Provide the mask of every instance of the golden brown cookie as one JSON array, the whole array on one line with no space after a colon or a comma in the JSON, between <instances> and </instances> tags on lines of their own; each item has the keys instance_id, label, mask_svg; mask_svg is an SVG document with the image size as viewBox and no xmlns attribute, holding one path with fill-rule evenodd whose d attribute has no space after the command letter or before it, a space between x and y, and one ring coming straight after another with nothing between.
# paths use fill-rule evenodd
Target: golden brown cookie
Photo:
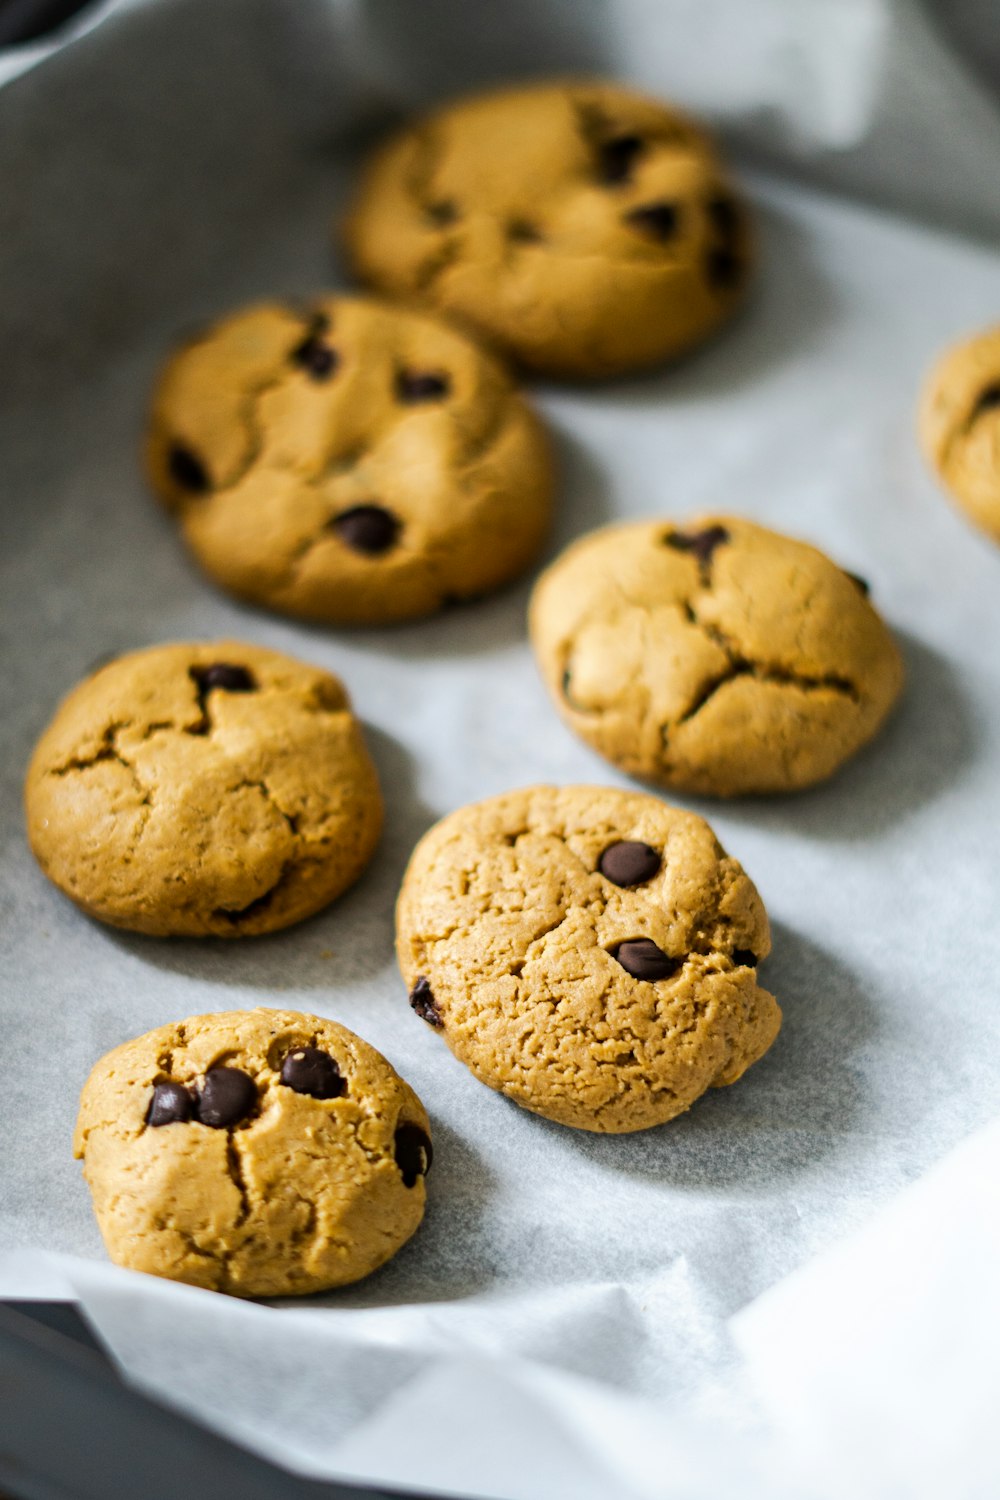
<instances>
[{"instance_id":1,"label":"golden brown cookie","mask_svg":"<svg viewBox=\"0 0 1000 1500\"><path fill-rule=\"evenodd\" d=\"M265 933L290 925L324 907L356 880L374 851L382 823L382 804L377 777L342 684L323 670L262 648L227 641L157 646L121 657L84 680L65 699L35 749L25 788L29 843L45 874L90 915L113 925L159 936L240 936Z\"/></svg>"},{"instance_id":2,"label":"golden brown cookie","mask_svg":"<svg viewBox=\"0 0 1000 1500\"><path fill-rule=\"evenodd\" d=\"M1000 543L1000 328L991 329L951 348L937 361L924 387L919 416L919 435L925 455L944 485L976 525Z\"/></svg>"},{"instance_id":3,"label":"golden brown cookie","mask_svg":"<svg viewBox=\"0 0 1000 1500\"><path fill-rule=\"evenodd\" d=\"M384 145L368 165L345 227L347 249L359 274L378 290L452 314L529 367L559 375L602 377L659 362L700 343L732 314L744 294L752 252L746 211L708 138L674 108L608 83L580 80L514 88L463 99L417 121Z\"/></svg>"},{"instance_id":4,"label":"golden brown cookie","mask_svg":"<svg viewBox=\"0 0 1000 1500\"><path fill-rule=\"evenodd\" d=\"M437 319L357 298L325 297L303 313L275 303L249 307L218 324L174 354L162 372L153 403L146 458L153 487L178 520L186 542L208 575L235 595L288 614L339 623L385 623L414 619L497 588L527 568L543 542L551 517L553 474L547 435L499 362Z\"/></svg>"},{"instance_id":5,"label":"golden brown cookie","mask_svg":"<svg viewBox=\"0 0 1000 1500\"><path fill-rule=\"evenodd\" d=\"M427 1115L418 1097L374 1048L332 1021L284 1010L257 1009L199 1016L155 1030L115 1048L96 1063L82 1094L73 1147L92 1193L95 1213L111 1260L128 1268L242 1296L279 1296L322 1291L363 1278L389 1259L412 1235L424 1216L426 1175L432 1155Z\"/></svg>"},{"instance_id":6,"label":"golden brown cookie","mask_svg":"<svg viewBox=\"0 0 1000 1500\"><path fill-rule=\"evenodd\" d=\"M687 523L644 521L606 528L573 543L538 580L530 605L530 629L539 667L559 712L570 727L605 757L628 772L692 792L724 796L794 790L825 779L877 732L900 692L903 675L900 654L888 630L867 599L867 586L810 546L735 517L703 516Z\"/></svg>"},{"instance_id":7,"label":"golden brown cookie","mask_svg":"<svg viewBox=\"0 0 1000 1500\"><path fill-rule=\"evenodd\" d=\"M480 1080L531 1111L577 1129L617 1133L653 1127L686 1111L709 1087L734 1083L776 1037L782 1017L773 996L757 985L756 966L770 951L769 923L758 893L737 862L725 854L705 821L646 794L596 787L539 787L509 793L460 809L436 825L418 844L406 873L397 908L397 952L412 1006Z\"/></svg>"}]
</instances>

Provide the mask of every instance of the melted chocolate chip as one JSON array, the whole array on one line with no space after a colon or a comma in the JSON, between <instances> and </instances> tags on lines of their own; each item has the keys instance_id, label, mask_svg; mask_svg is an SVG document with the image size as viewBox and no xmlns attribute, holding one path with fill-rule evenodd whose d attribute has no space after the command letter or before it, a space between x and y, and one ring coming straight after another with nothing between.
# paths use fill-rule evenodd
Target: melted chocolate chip
<instances>
[{"instance_id":1,"label":"melted chocolate chip","mask_svg":"<svg viewBox=\"0 0 1000 1500\"><path fill-rule=\"evenodd\" d=\"M598 862L598 868L601 874L619 887L631 887L643 884L652 878L660 868L661 858L659 852L643 842L635 841L620 841L609 846L603 851Z\"/></svg>"},{"instance_id":2,"label":"melted chocolate chip","mask_svg":"<svg viewBox=\"0 0 1000 1500\"><path fill-rule=\"evenodd\" d=\"M739 232L742 220L742 212L736 200L731 195L721 194L709 200L706 205L706 212L713 228L725 241L731 241Z\"/></svg>"},{"instance_id":3,"label":"melted chocolate chip","mask_svg":"<svg viewBox=\"0 0 1000 1500\"><path fill-rule=\"evenodd\" d=\"M435 999L428 980L421 975L416 981L409 995L409 1004L418 1016L430 1025L439 1029L443 1027L444 1023L436 1004Z\"/></svg>"},{"instance_id":4,"label":"melted chocolate chip","mask_svg":"<svg viewBox=\"0 0 1000 1500\"><path fill-rule=\"evenodd\" d=\"M198 685L202 694L215 690L231 692L254 692L257 687L256 681L248 669L240 665L225 663L215 663L204 667L193 667L190 674Z\"/></svg>"},{"instance_id":5,"label":"melted chocolate chip","mask_svg":"<svg viewBox=\"0 0 1000 1500\"><path fill-rule=\"evenodd\" d=\"M452 199L443 199L427 205L425 211L427 217L431 222L440 227L446 227L456 222L459 216L457 204Z\"/></svg>"},{"instance_id":6,"label":"melted chocolate chip","mask_svg":"<svg viewBox=\"0 0 1000 1500\"><path fill-rule=\"evenodd\" d=\"M678 230L680 217L678 208L672 204L664 202L642 206L629 211L625 216L625 221L634 228L662 242L669 240Z\"/></svg>"},{"instance_id":7,"label":"melted chocolate chip","mask_svg":"<svg viewBox=\"0 0 1000 1500\"><path fill-rule=\"evenodd\" d=\"M213 1128L224 1128L237 1123L248 1115L256 1102L256 1087L252 1078L242 1070L220 1066L210 1069L206 1075L196 1102L196 1117L200 1123Z\"/></svg>"},{"instance_id":8,"label":"melted chocolate chip","mask_svg":"<svg viewBox=\"0 0 1000 1500\"><path fill-rule=\"evenodd\" d=\"M339 354L317 334L311 334L292 351L291 359L315 380L325 380L335 372L339 363Z\"/></svg>"},{"instance_id":9,"label":"melted chocolate chip","mask_svg":"<svg viewBox=\"0 0 1000 1500\"><path fill-rule=\"evenodd\" d=\"M336 516L329 524L344 543L353 550L368 555L378 555L393 547L401 525L388 510L373 504L357 506Z\"/></svg>"},{"instance_id":10,"label":"melted chocolate chip","mask_svg":"<svg viewBox=\"0 0 1000 1500\"><path fill-rule=\"evenodd\" d=\"M973 412L973 418L978 417L982 412L1000 407L1000 383L994 383L984 389L976 402Z\"/></svg>"},{"instance_id":11,"label":"melted chocolate chip","mask_svg":"<svg viewBox=\"0 0 1000 1500\"><path fill-rule=\"evenodd\" d=\"M190 1091L182 1085L172 1082L156 1084L146 1115L146 1123L155 1128L178 1122L187 1122L192 1118L195 1108L195 1101Z\"/></svg>"},{"instance_id":12,"label":"melted chocolate chip","mask_svg":"<svg viewBox=\"0 0 1000 1500\"><path fill-rule=\"evenodd\" d=\"M671 532L664 539L666 544L676 550L693 553L700 565L705 566L710 562L715 549L730 540L730 535L724 527L716 525L694 533Z\"/></svg>"},{"instance_id":13,"label":"melted chocolate chip","mask_svg":"<svg viewBox=\"0 0 1000 1500\"><path fill-rule=\"evenodd\" d=\"M869 596L871 591L869 583L861 576L847 570L844 570L847 576L851 581L865 597Z\"/></svg>"},{"instance_id":14,"label":"melted chocolate chip","mask_svg":"<svg viewBox=\"0 0 1000 1500\"><path fill-rule=\"evenodd\" d=\"M742 258L726 245L709 248L705 260L705 273L710 286L717 288L733 288L742 278L744 265Z\"/></svg>"},{"instance_id":15,"label":"melted chocolate chip","mask_svg":"<svg viewBox=\"0 0 1000 1500\"><path fill-rule=\"evenodd\" d=\"M522 219L514 219L507 224L507 235L510 240L517 243L539 243L542 239L541 232L533 222Z\"/></svg>"},{"instance_id":16,"label":"melted chocolate chip","mask_svg":"<svg viewBox=\"0 0 1000 1500\"><path fill-rule=\"evenodd\" d=\"M168 451L167 465L170 476L176 484L193 493L206 493L210 488L210 479L207 471L202 462L191 449L178 443L172 443Z\"/></svg>"},{"instance_id":17,"label":"melted chocolate chip","mask_svg":"<svg viewBox=\"0 0 1000 1500\"><path fill-rule=\"evenodd\" d=\"M642 938L622 942L612 953L620 965L634 978L645 981L654 982L670 977L679 968L679 962L666 954L650 939Z\"/></svg>"},{"instance_id":18,"label":"melted chocolate chip","mask_svg":"<svg viewBox=\"0 0 1000 1500\"><path fill-rule=\"evenodd\" d=\"M407 404L413 404L444 399L450 393L450 382L447 376L430 372L426 373L402 371L396 376L395 389L397 400Z\"/></svg>"},{"instance_id":19,"label":"melted chocolate chip","mask_svg":"<svg viewBox=\"0 0 1000 1500\"><path fill-rule=\"evenodd\" d=\"M758 957L752 950L740 949L734 949L731 956L734 966L739 967L756 967L758 963Z\"/></svg>"},{"instance_id":20,"label":"melted chocolate chip","mask_svg":"<svg viewBox=\"0 0 1000 1500\"><path fill-rule=\"evenodd\" d=\"M404 1186L412 1188L420 1176L425 1176L429 1171L434 1157L430 1139L421 1127L411 1124L401 1124L396 1130L394 1140L394 1153L396 1162L402 1175Z\"/></svg>"},{"instance_id":21,"label":"melted chocolate chip","mask_svg":"<svg viewBox=\"0 0 1000 1500\"><path fill-rule=\"evenodd\" d=\"M609 186L626 182L631 175L634 164L645 148L645 143L639 135L625 134L610 139L602 143L599 148L599 170L601 181Z\"/></svg>"},{"instance_id":22,"label":"melted chocolate chip","mask_svg":"<svg viewBox=\"0 0 1000 1500\"><path fill-rule=\"evenodd\" d=\"M309 1046L295 1049L286 1055L283 1061L280 1074L281 1082L296 1092L320 1099L329 1099L341 1096L346 1090L346 1083L335 1060L327 1053L317 1048Z\"/></svg>"}]
</instances>

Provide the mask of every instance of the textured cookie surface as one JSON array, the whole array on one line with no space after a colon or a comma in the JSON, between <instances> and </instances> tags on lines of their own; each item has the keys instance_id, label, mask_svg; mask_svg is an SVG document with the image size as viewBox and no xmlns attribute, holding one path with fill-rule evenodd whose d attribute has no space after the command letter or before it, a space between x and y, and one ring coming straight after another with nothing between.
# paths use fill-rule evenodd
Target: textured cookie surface
<instances>
[{"instance_id":1,"label":"textured cookie surface","mask_svg":"<svg viewBox=\"0 0 1000 1500\"><path fill-rule=\"evenodd\" d=\"M328 297L303 312L275 304L252 307L223 321L176 353L166 366L155 394L146 453L151 480L201 565L224 589L275 610L331 622L378 623L416 618L497 587L521 572L536 554L548 529L553 484L548 442L540 424L496 360L439 320L360 299Z\"/></svg>"},{"instance_id":2,"label":"textured cookie surface","mask_svg":"<svg viewBox=\"0 0 1000 1500\"><path fill-rule=\"evenodd\" d=\"M415 1231L425 1211L424 1178L432 1157L427 1117L419 1098L375 1049L335 1022L289 1011L260 1009L199 1016L155 1030L113 1049L96 1064L82 1092L74 1146L93 1197L95 1213L111 1259L128 1268L240 1295L276 1296L320 1291L357 1280L387 1261Z\"/></svg>"},{"instance_id":3,"label":"textured cookie surface","mask_svg":"<svg viewBox=\"0 0 1000 1500\"><path fill-rule=\"evenodd\" d=\"M433 306L464 321L528 366L558 374L600 377L660 361L699 343L732 313L745 288L751 252L747 215L708 139L673 108L609 84L580 80L469 97L419 121L388 142L369 164L346 226L346 244L360 275L384 292Z\"/></svg>"},{"instance_id":4,"label":"textured cookie surface","mask_svg":"<svg viewBox=\"0 0 1000 1500\"><path fill-rule=\"evenodd\" d=\"M685 524L648 520L591 533L567 549L539 579L530 605L531 634L541 672L563 718L579 735L613 763L633 774L698 793L730 795L784 791L805 787L827 777L876 732L902 688L902 663L894 641L868 600L865 582L845 573L816 549L735 517L702 517Z\"/></svg>"},{"instance_id":5,"label":"textured cookie surface","mask_svg":"<svg viewBox=\"0 0 1000 1500\"><path fill-rule=\"evenodd\" d=\"M948 490L977 525L1000 543L1000 328L992 329L949 350L936 364L926 384L920 409L919 430L924 453Z\"/></svg>"},{"instance_id":6,"label":"textured cookie surface","mask_svg":"<svg viewBox=\"0 0 1000 1500\"><path fill-rule=\"evenodd\" d=\"M381 827L382 803L376 774L341 682L323 671L274 652L232 641L158 646L119 658L82 682L65 699L35 750L26 781L27 827L32 849L46 875L89 914L107 923L155 935L239 936L269 932L300 920L330 902L358 877L374 850Z\"/></svg>"},{"instance_id":7,"label":"textured cookie surface","mask_svg":"<svg viewBox=\"0 0 1000 1500\"><path fill-rule=\"evenodd\" d=\"M599 787L541 787L506 794L459 810L434 827L417 846L404 880L397 911L397 953L414 1009L482 1081L526 1108L565 1125L600 1132L626 1132L657 1125L685 1111L709 1087L732 1083L768 1049L782 1019L774 997L757 985L756 964L770 952L769 927L759 894L736 860L726 856L705 821L648 795Z\"/></svg>"}]
</instances>

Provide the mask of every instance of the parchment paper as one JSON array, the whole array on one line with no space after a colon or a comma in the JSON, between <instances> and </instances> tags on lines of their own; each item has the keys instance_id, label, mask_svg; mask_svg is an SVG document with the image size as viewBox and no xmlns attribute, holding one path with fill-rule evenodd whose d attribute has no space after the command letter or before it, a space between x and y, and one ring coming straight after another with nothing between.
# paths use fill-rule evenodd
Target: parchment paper
<instances>
[{"instance_id":1,"label":"parchment paper","mask_svg":"<svg viewBox=\"0 0 1000 1500\"><path fill-rule=\"evenodd\" d=\"M999 315L1000 256L987 248L759 175L748 180L761 217L761 275L749 310L709 348L669 372L591 389L536 389L558 436L564 474L555 547L610 518L727 508L807 538L865 577L902 643L910 676L904 702L882 737L829 785L795 798L695 806L757 881L775 924L775 950L762 975L786 1010L780 1041L746 1078L663 1129L618 1139L571 1132L525 1114L480 1086L408 1009L392 954L392 906L409 850L434 819L462 803L532 781L627 783L559 726L535 672L523 627L528 585L410 629L348 633L311 629L236 606L204 583L142 487L136 455L150 380L166 346L191 325L250 296L306 292L342 280L327 252L327 227L356 166L356 128L374 123L392 89L359 69L357 27L321 78L317 54L291 54L268 5L150 6L107 22L0 93L0 285L3 670L0 984L4 999L0 1247L30 1251L4 1268L0 1293L27 1289L46 1249L84 1259L59 1266L133 1378L155 1382L159 1341L175 1336L190 1359L190 1384L162 1393L224 1430L303 1470L505 1497L727 1493L730 1484L780 1493L770 1457L737 1440L761 1421L742 1385L727 1318L868 1217L999 1108L996 943L1000 659L996 647L1000 555L953 511L924 472L912 438L915 387L939 346ZM154 641L227 634L290 650L344 676L366 725L388 799L387 835L369 874L326 914L273 939L224 944L151 942L90 924L42 879L24 845L19 791L30 748L60 697L100 657ZM122 1039L189 1013L263 1003L295 1006L341 1019L381 1049L423 1096L432 1116L436 1153L426 1225L390 1266L356 1288L294 1310L251 1307L102 1267L103 1251L69 1142L79 1089L94 1059Z\"/></svg>"}]
</instances>

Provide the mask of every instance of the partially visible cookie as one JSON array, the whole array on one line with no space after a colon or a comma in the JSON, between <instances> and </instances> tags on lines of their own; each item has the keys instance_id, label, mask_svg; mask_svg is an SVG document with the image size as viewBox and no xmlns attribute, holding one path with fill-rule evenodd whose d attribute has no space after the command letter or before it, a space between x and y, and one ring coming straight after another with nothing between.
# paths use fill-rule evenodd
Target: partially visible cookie
<instances>
[{"instance_id":1,"label":"partially visible cookie","mask_svg":"<svg viewBox=\"0 0 1000 1500\"><path fill-rule=\"evenodd\" d=\"M414 619L495 589L526 569L545 539L552 507L553 475L549 443L543 428L499 363L458 332L434 318L361 299L328 296L301 311L273 303L236 312L173 354L162 373L153 401L146 462L154 489L179 522L185 540L206 572L229 592L277 611L333 623L378 624Z\"/></svg>"},{"instance_id":2,"label":"partially visible cookie","mask_svg":"<svg viewBox=\"0 0 1000 1500\"><path fill-rule=\"evenodd\" d=\"M417 846L405 876L397 908L397 952L412 1006L480 1080L535 1113L571 1127L600 1132L629 1132L660 1124L684 1112L707 1088L733 1083L771 1046L782 1020L774 997L758 985L756 967L771 949L767 916L756 889L736 861L725 854L705 821L648 795L605 787L538 787L510 793L458 810L434 827Z\"/></svg>"},{"instance_id":3,"label":"partially visible cookie","mask_svg":"<svg viewBox=\"0 0 1000 1500\"><path fill-rule=\"evenodd\" d=\"M573 543L538 580L530 605L530 628L538 664L558 710L570 727L605 757L628 772L692 792L722 796L795 790L825 779L877 732L901 690L903 672L900 654L888 630L869 602L864 581L844 572L816 549L736 517L703 516L689 522L645 521L605 528Z\"/></svg>"},{"instance_id":4,"label":"partially visible cookie","mask_svg":"<svg viewBox=\"0 0 1000 1500\"><path fill-rule=\"evenodd\" d=\"M324 1291L365 1277L395 1254L422 1222L431 1149L427 1114L414 1092L375 1049L333 1021L284 1010L259 1009L198 1016L151 1031L114 1049L96 1064L83 1090L74 1140L108 1252L117 1265L242 1296L282 1296Z\"/></svg>"},{"instance_id":5,"label":"partially visible cookie","mask_svg":"<svg viewBox=\"0 0 1000 1500\"><path fill-rule=\"evenodd\" d=\"M372 855L381 829L382 803L377 776L342 684L327 672L272 651L232 641L157 646L118 658L79 684L62 703L32 756L25 788L28 840L46 876L90 915L112 925L159 936L240 936L270 932L298 921L328 904L356 880Z\"/></svg>"},{"instance_id":6,"label":"partially visible cookie","mask_svg":"<svg viewBox=\"0 0 1000 1500\"><path fill-rule=\"evenodd\" d=\"M605 82L578 80L514 88L458 100L415 122L386 143L367 166L345 228L347 249L360 276L386 294L421 303L458 318L529 367L558 375L602 377L659 362L699 344L732 314L745 293L752 253L747 211L707 136L673 107Z\"/></svg>"},{"instance_id":7,"label":"partially visible cookie","mask_svg":"<svg viewBox=\"0 0 1000 1500\"><path fill-rule=\"evenodd\" d=\"M975 524L1000 543L1000 328L993 328L951 348L938 359L925 384L919 414L919 433L925 456L947 489Z\"/></svg>"}]
</instances>

